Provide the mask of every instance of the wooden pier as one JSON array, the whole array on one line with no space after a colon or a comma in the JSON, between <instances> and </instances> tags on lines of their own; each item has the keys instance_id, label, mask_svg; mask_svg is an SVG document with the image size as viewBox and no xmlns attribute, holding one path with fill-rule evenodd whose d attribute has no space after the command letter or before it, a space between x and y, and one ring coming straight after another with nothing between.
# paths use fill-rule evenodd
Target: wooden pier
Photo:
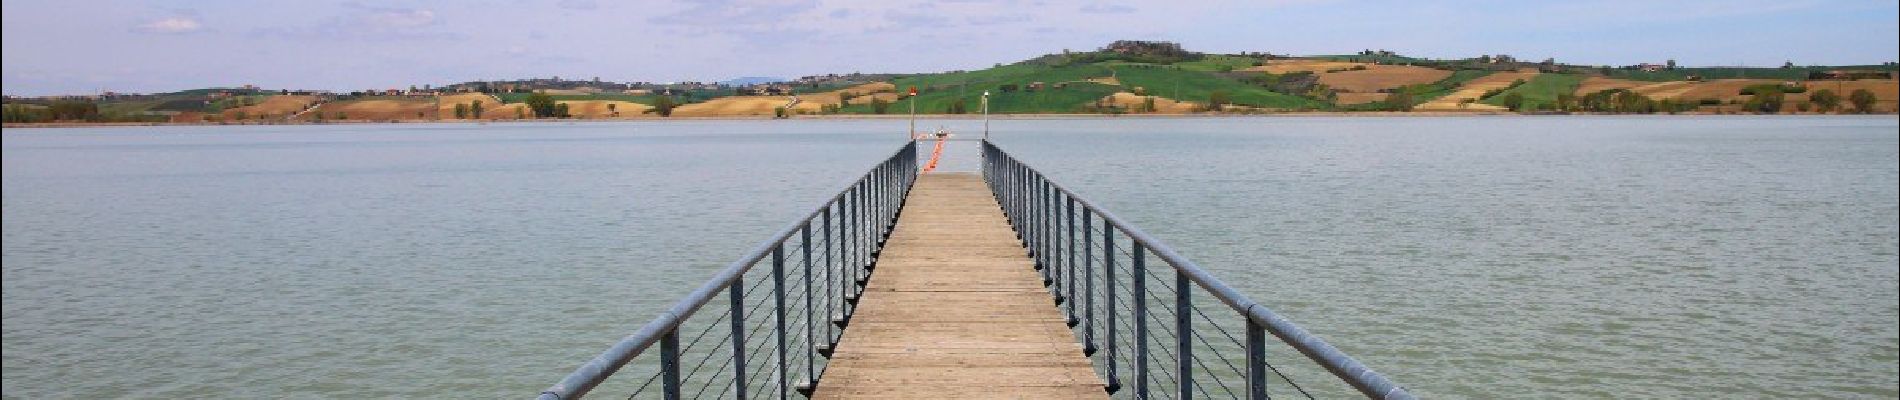
<instances>
[{"instance_id":1,"label":"wooden pier","mask_svg":"<svg viewBox=\"0 0 1900 400\"><path fill-rule=\"evenodd\" d=\"M981 176L968 173L934 173L919 176L851 320L813 397L819 399L890 398L1060 398L1064 399L1107 398L1104 385L1070 329Z\"/></svg>"}]
</instances>

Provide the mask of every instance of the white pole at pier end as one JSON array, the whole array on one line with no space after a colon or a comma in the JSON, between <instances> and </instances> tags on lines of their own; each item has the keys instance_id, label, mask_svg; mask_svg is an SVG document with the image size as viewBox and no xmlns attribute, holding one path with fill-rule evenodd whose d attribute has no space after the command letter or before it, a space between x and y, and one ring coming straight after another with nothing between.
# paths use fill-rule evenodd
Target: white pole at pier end
<instances>
[{"instance_id":1,"label":"white pole at pier end","mask_svg":"<svg viewBox=\"0 0 1900 400\"><path fill-rule=\"evenodd\" d=\"M917 90L915 86L911 86L908 93L910 114L908 140L915 140L917 136L915 126L915 119L916 115L915 108L915 98L917 95Z\"/></svg>"},{"instance_id":2,"label":"white pole at pier end","mask_svg":"<svg viewBox=\"0 0 1900 400\"><path fill-rule=\"evenodd\" d=\"M982 93L981 104L983 111L984 118L983 133L983 137L986 142L989 138L989 118L988 99L989 93L987 90Z\"/></svg>"}]
</instances>

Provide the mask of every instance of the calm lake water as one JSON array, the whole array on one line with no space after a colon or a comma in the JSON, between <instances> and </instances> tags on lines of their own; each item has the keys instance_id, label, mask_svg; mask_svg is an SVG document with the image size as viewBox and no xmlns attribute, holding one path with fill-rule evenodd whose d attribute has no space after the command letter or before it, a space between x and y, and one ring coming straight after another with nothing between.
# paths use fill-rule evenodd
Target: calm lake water
<instances>
[{"instance_id":1,"label":"calm lake water","mask_svg":"<svg viewBox=\"0 0 1900 400\"><path fill-rule=\"evenodd\" d=\"M4 397L395 397L518 398L533 395L619 338L901 144L903 121L698 121L566 124L265 126L5 130L3 151ZM1900 392L1900 122L1882 117L1684 117L1278 118L1016 120L994 122L998 144L1167 242L1244 291L1426 397L1896 397ZM965 142L942 169L973 170L974 154ZM973 134L979 122L926 122Z\"/></svg>"}]
</instances>

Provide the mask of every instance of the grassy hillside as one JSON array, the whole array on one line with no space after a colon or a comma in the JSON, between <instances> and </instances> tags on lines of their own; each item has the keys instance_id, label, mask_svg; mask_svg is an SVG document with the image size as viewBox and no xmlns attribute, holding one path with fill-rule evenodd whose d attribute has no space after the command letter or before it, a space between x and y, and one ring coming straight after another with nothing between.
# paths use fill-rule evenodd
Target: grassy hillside
<instances>
[{"instance_id":1,"label":"grassy hillside","mask_svg":"<svg viewBox=\"0 0 1900 400\"><path fill-rule=\"evenodd\" d=\"M658 95L635 95L616 93L603 93L588 95L549 95L553 100L560 101L610 100L631 102L652 105L657 101ZM523 103L532 93L498 93L494 95L505 103Z\"/></svg>"},{"instance_id":2,"label":"grassy hillside","mask_svg":"<svg viewBox=\"0 0 1900 400\"><path fill-rule=\"evenodd\" d=\"M1168 68L1118 68L1117 76L1124 86L1131 88L1139 86L1145 88L1149 94L1182 101L1206 102L1215 91L1225 91L1234 104L1270 108L1292 109L1301 108L1327 108L1327 104L1319 101L1297 96L1275 92L1219 75L1202 72Z\"/></svg>"},{"instance_id":3,"label":"grassy hillside","mask_svg":"<svg viewBox=\"0 0 1900 400\"><path fill-rule=\"evenodd\" d=\"M1538 75L1527 81L1522 85L1505 91L1496 96L1485 99L1481 103L1500 106L1504 105L1503 98L1508 95L1514 93L1524 96L1523 109L1529 110L1534 109L1540 104L1554 104L1559 94L1569 94L1575 92L1585 76L1574 74L1560 74L1549 73Z\"/></svg>"},{"instance_id":4,"label":"grassy hillside","mask_svg":"<svg viewBox=\"0 0 1900 400\"><path fill-rule=\"evenodd\" d=\"M1251 66L1253 58L1233 56L1209 56L1200 60L1164 65L1113 60L1093 63L1056 65L1027 62L974 71L907 76L892 80L900 92L916 87L920 90L917 103L919 113L942 113L958 101L964 101L969 112L979 112L980 94L986 90L992 93L991 109L993 113L1057 113L1090 112L1096 101L1116 92L1142 87L1151 95L1185 101L1206 102L1215 91L1224 91L1234 104L1270 108L1327 108L1328 104L1310 99L1274 92L1214 73L1226 66L1237 68ZM855 104L843 111L857 113L871 113L869 104ZM1121 85L1092 82L1088 79L1114 77ZM907 113L907 104L894 104L889 113ZM1036 91L1026 90L1034 82L1042 82L1046 88ZM1004 85L1013 85L1018 89L1006 92L1002 90Z\"/></svg>"},{"instance_id":5,"label":"grassy hillside","mask_svg":"<svg viewBox=\"0 0 1900 400\"><path fill-rule=\"evenodd\" d=\"M1776 79L1792 81L1806 79L1811 72L1818 72L1843 69L1852 70L1871 70L1894 71L1897 67L1881 65L1865 65L1861 66L1835 66L1776 68L1684 68L1651 72L1638 70L1610 69L1604 73L1604 77L1656 82L1687 80L1690 75L1701 76L1704 80L1723 79Z\"/></svg>"},{"instance_id":6,"label":"grassy hillside","mask_svg":"<svg viewBox=\"0 0 1900 400\"><path fill-rule=\"evenodd\" d=\"M1412 95L1414 102L1421 103L1439 98L1456 91L1466 82L1490 75L1494 71L1474 70L1460 70L1455 72L1450 76L1434 83L1425 85L1412 85L1399 89Z\"/></svg>"},{"instance_id":7,"label":"grassy hillside","mask_svg":"<svg viewBox=\"0 0 1900 400\"><path fill-rule=\"evenodd\" d=\"M1208 55L1199 60L1184 62L1173 64L1184 70L1210 72L1223 72L1248 68L1256 65L1258 58L1227 55Z\"/></svg>"}]
</instances>

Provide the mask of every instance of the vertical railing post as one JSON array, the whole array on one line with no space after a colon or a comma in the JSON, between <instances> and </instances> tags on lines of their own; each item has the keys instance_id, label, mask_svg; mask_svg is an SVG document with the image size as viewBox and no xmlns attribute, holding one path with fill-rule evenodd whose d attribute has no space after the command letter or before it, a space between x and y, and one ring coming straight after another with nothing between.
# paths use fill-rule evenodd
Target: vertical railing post
<instances>
[{"instance_id":1,"label":"vertical railing post","mask_svg":"<svg viewBox=\"0 0 1900 400\"><path fill-rule=\"evenodd\" d=\"M1038 173L1036 192L1038 196L1036 204L1037 225L1038 253L1039 262L1044 268L1045 285L1051 284L1054 276L1052 263L1053 259L1050 249L1051 242L1049 225L1051 221L1050 208L1050 186L1046 179Z\"/></svg>"},{"instance_id":2,"label":"vertical railing post","mask_svg":"<svg viewBox=\"0 0 1900 400\"><path fill-rule=\"evenodd\" d=\"M1088 252L1093 248L1092 221L1090 210L1085 207L1082 216L1082 231L1083 243L1079 251L1083 253L1083 266L1084 318L1084 349L1085 355L1092 355L1097 351L1095 332L1095 314L1094 310L1095 300L1095 266L1093 254Z\"/></svg>"},{"instance_id":3,"label":"vertical railing post","mask_svg":"<svg viewBox=\"0 0 1900 400\"><path fill-rule=\"evenodd\" d=\"M840 199L839 236L842 243L839 249L838 281L839 283L840 309L843 319L848 320L855 310L853 302L855 298L851 283L855 277L851 266L855 265L856 255L856 241L855 206L856 184L851 189L847 189L846 194Z\"/></svg>"},{"instance_id":4,"label":"vertical railing post","mask_svg":"<svg viewBox=\"0 0 1900 400\"><path fill-rule=\"evenodd\" d=\"M822 214L822 236L826 238L826 243L823 250L825 263L824 270L825 290L825 352L828 358L831 349L835 347L834 324L841 320L841 316L834 314L834 301L839 300L841 296L833 290L834 277L833 273L834 265L843 265L836 260L833 250L839 246L839 239L833 236L832 217L832 209L840 203L834 199L834 204L826 206Z\"/></svg>"},{"instance_id":5,"label":"vertical railing post","mask_svg":"<svg viewBox=\"0 0 1900 400\"><path fill-rule=\"evenodd\" d=\"M1177 399L1190 399L1193 385L1193 368L1192 342L1193 334L1190 316L1192 312L1191 305L1191 289L1189 280L1186 274L1177 269L1175 283L1175 321L1177 368Z\"/></svg>"},{"instance_id":6,"label":"vertical railing post","mask_svg":"<svg viewBox=\"0 0 1900 400\"><path fill-rule=\"evenodd\" d=\"M1065 229L1067 242L1063 253L1066 258L1064 264L1067 269L1064 274L1067 281L1063 286L1067 293L1066 309L1068 318L1066 322L1067 326L1074 327L1080 322L1076 312L1076 277L1076 225L1074 205L1076 200L1070 196L1065 196Z\"/></svg>"},{"instance_id":7,"label":"vertical railing post","mask_svg":"<svg viewBox=\"0 0 1900 400\"><path fill-rule=\"evenodd\" d=\"M813 302L814 290L813 271L812 240L810 221L807 220L801 230L801 254L803 261L804 278L803 282L804 292L804 312L806 345L802 352L806 352L807 367L805 384L810 385L815 383L816 372L815 367L817 332L814 322L816 318L817 311Z\"/></svg>"},{"instance_id":8,"label":"vertical railing post","mask_svg":"<svg viewBox=\"0 0 1900 400\"><path fill-rule=\"evenodd\" d=\"M1264 400L1268 398L1266 388L1267 379L1266 356L1266 331L1262 325L1255 322L1243 313L1240 318L1247 320L1246 331L1246 355L1248 394L1248 398L1252 400Z\"/></svg>"},{"instance_id":9,"label":"vertical railing post","mask_svg":"<svg viewBox=\"0 0 1900 400\"><path fill-rule=\"evenodd\" d=\"M1058 246L1061 240L1060 230L1056 230L1060 208L1056 206L1059 194L1054 189L1054 184L1044 179L1044 200L1042 204L1044 210L1044 251L1048 253L1044 258L1048 271L1053 294L1058 303L1065 301L1060 286L1062 268L1060 264L1061 258L1061 250Z\"/></svg>"},{"instance_id":10,"label":"vertical railing post","mask_svg":"<svg viewBox=\"0 0 1900 400\"><path fill-rule=\"evenodd\" d=\"M785 302L785 288L783 244L775 245L772 254L772 272L774 295L774 318L775 328L778 398L785 399L789 389L787 331L786 319L787 313Z\"/></svg>"},{"instance_id":11,"label":"vertical railing post","mask_svg":"<svg viewBox=\"0 0 1900 400\"><path fill-rule=\"evenodd\" d=\"M861 230L862 220L861 216L863 207L861 200L863 194L862 187L862 181L852 190L851 209L849 215L850 245L850 263L845 270L848 282L845 287L848 292L846 296L854 305L857 298L857 288L855 284L858 278L858 270L863 261L861 249L864 245Z\"/></svg>"},{"instance_id":12,"label":"vertical railing post","mask_svg":"<svg viewBox=\"0 0 1900 400\"><path fill-rule=\"evenodd\" d=\"M875 245L875 232L873 232L871 187L867 179L858 197L857 218L859 236L859 263L853 266L854 280L854 293L861 297L863 291L867 266L873 262L872 251Z\"/></svg>"},{"instance_id":13,"label":"vertical railing post","mask_svg":"<svg viewBox=\"0 0 1900 400\"><path fill-rule=\"evenodd\" d=\"M735 398L746 398L746 384L745 379L746 357L744 322L744 275L740 274L729 286L729 300L731 308L730 328L731 332L731 359L733 366L733 384L736 391Z\"/></svg>"},{"instance_id":14,"label":"vertical railing post","mask_svg":"<svg viewBox=\"0 0 1900 400\"><path fill-rule=\"evenodd\" d=\"M681 396L680 375L680 352L678 338L678 331L677 327L663 334L660 341L661 347L660 352L663 381L662 382L662 396L664 400L680 400Z\"/></svg>"},{"instance_id":15,"label":"vertical railing post","mask_svg":"<svg viewBox=\"0 0 1900 400\"><path fill-rule=\"evenodd\" d=\"M1135 398L1144 399L1149 398L1148 378L1149 374L1149 358L1147 350L1148 342L1148 321L1146 305L1145 260L1144 246L1137 244L1131 247L1132 252L1131 256L1132 302L1136 347L1134 372L1136 376Z\"/></svg>"},{"instance_id":16,"label":"vertical railing post","mask_svg":"<svg viewBox=\"0 0 1900 400\"><path fill-rule=\"evenodd\" d=\"M1108 353L1106 365L1109 391L1112 393L1121 387L1117 371L1118 325L1116 318L1118 307L1116 283L1116 271L1114 253L1113 227L1104 220L1102 237L1104 245L1103 249L1105 300L1106 339L1104 343Z\"/></svg>"},{"instance_id":17,"label":"vertical railing post","mask_svg":"<svg viewBox=\"0 0 1900 400\"><path fill-rule=\"evenodd\" d=\"M1015 225L1018 239L1027 247L1029 235L1027 231L1028 226L1024 218L1022 211L1022 206L1024 194L1021 166L1012 162L1010 166L1011 172L1011 218ZM1024 254L1029 254L1026 249Z\"/></svg>"}]
</instances>

